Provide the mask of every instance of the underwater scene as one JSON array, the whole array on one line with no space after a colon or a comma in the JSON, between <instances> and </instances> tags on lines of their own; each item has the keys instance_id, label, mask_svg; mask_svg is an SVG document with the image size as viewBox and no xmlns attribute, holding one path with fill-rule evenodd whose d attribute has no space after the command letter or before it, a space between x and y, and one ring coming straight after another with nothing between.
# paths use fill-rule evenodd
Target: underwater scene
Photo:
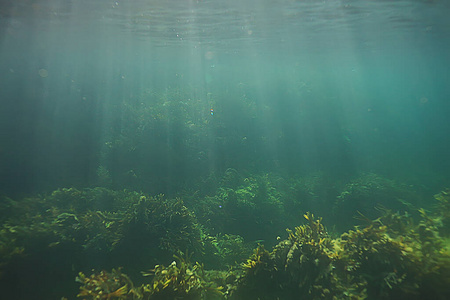
<instances>
[{"instance_id":1,"label":"underwater scene","mask_svg":"<svg viewBox=\"0 0 450 300\"><path fill-rule=\"evenodd\" d=\"M101 299L280 300L303 299L450 299L450 17L450 1L440 0L2 0L0 6L0 299Z\"/></svg>"}]
</instances>

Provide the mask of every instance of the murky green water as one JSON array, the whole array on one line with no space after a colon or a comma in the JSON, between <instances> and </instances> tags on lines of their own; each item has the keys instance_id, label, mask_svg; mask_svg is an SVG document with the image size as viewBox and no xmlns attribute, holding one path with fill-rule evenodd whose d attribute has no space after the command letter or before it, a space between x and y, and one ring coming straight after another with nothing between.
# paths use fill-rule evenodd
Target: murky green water
<instances>
[{"instance_id":1,"label":"murky green water","mask_svg":"<svg viewBox=\"0 0 450 300\"><path fill-rule=\"evenodd\" d=\"M110 271L120 266L136 285L152 281L139 273L160 264L168 267L164 274L171 274L170 263L182 250L184 263L199 261L209 270L223 270L244 263L258 244L264 244L269 252L276 246L311 243L311 236L325 239L319 251L336 254L339 235L380 216L392 226L372 223L380 239L390 236L397 245L375 248L394 259L383 268L350 275L380 279L380 286L357 287L361 282L341 282L342 274L330 274L340 285L328 286L316 276L316 284L341 296L344 290L364 298L382 299L420 299L429 288L439 291L450 275L441 269L442 282L430 275L417 275L426 253L411 241L428 242L444 262L449 252L446 195L433 197L449 186L450 148L450 73L450 5L445 1L410 0L406 1L293 1L289 0L193 1L11 0L0 3L0 219L1 285L11 299L76 297L80 284L74 280L80 270L90 277L91 269ZM266 299L293 299L292 294L279 292L260 278L221 274L212 286L223 286L224 299L247 299L259 297L246 280L253 280L267 286ZM319 256L318 261L329 261L333 268L324 267L319 273L338 268L337 257L346 261L349 273L358 259L347 245L366 238L355 233L342 242L346 254ZM129 281L112 271L122 284L105 294L126 299L172 299L171 293L161 297L132 294ZM330 296L306 288L311 280L294 276L279 285L317 300ZM327 236L310 222L311 234L288 235L285 230L309 222L302 216L308 212L324 218ZM413 237L420 223L433 228L435 245L424 237ZM394 265L397 249L412 261L407 265ZM312 265L287 272L314 273ZM286 267L297 252L286 248ZM200 276L202 283L212 285L214 275ZM293 289L288 280L303 282L302 290ZM198 294L192 299L215 299L216 295ZM395 217L410 225L397 229ZM254 252L254 260L265 255L261 249ZM303 257L313 257L317 254L302 252ZM128 296L120 294L126 283ZM329 246L326 239L336 239ZM95 296L81 294L89 300Z\"/></svg>"}]
</instances>

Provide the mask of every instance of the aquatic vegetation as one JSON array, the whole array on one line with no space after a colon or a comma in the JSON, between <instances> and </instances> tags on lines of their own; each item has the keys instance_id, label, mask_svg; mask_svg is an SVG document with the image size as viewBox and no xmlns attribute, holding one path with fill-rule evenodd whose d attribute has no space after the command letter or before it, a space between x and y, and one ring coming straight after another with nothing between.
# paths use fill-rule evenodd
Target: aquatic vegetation
<instances>
[{"instance_id":1,"label":"aquatic vegetation","mask_svg":"<svg viewBox=\"0 0 450 300\"><path fill-rule=\"evenodd\" d=\"M441 226L439 226L440 235L450 238L450 189L445 189L447 190L441 191L438 195L437 193L434 197L438 202L436 213L438 220L435 221L441 222Z\"/></svg>"},{"instance_id":2,"label":"aquatic vegetation","mask_svg":"<svg viewBox=\"0 0 450 300\"><path fill-rule=\"evenodd\" d=\"M262 240L268 245L275 242L274 238L286 228L295 226L299 215L312 210L315 214L326 215L328 223L333 225L333 232L343 232L358 224L354 217L361 213L371 220L381 216L380 208L385 207L403 212L407 211L417 216L416 209L413 203L418 203L418 196L408 187L374 174L364 174L349 182L334 182L324 174L319 172L303 177L291 177L287 179L277 175L271 174L244 176L234 169L228 169L221 178L215 178L216 184L211 184L208 180L208 187L216 186L215 190L206 192L200 187L193 193L195 197L186 196L186 201L195 212L201 223L212 230L212 234L224 232L241 235L247 240L255 239Z\"/></svg>"},{"instance_id":3,"label":"aquatic vegetation","mask_svg":"<svg viewBox=\"0 0 450 300\"><path fill-rule=\"evenodd\" d=\"M244 240L240 235L224 234L218 234L214 236L206 235L202 240L204 241L205 255L202 256L202 260L207 267L217 270L223 270L233 266L249 256L252 251L252 247L244 242Z\"/></svg>"},{"instance_id":4,"label":"aquatic vegetation","mask_svg":"<svg viewBox=\"0 0 450 300\"><path fill-rule=\"evenodd\" d=\"M189 180L190 174L206 173L208 169L207 160L211 150L214 145L212 131L214 127L209 123L212 117L209 112L211 103L208 99L198 96L198 92L194 90L186 91L175 88L168 88L161 91L147 90L123 102L117 108L120 113L117 118L111 121L111 128L110 135L106 137L104 143L108 147L103 147L101 156L106 158L115 156L114 165L106 163L100 167L105 170L109 170L109 177L102 181L103 173L98 174L98 181L108 184L111 180L129 189L142 190L153 193L168 193L169 189L162 188L171 186L175 191L180 189L182 180ZM113 123L119 123L123 126L118 127Z\"/></svg>"},{"instance_id":5,"label":"aquatic vegetation","mask_svg":"<svg viewBox=\"0 0 450 300\"><path fill-rule=\"evenodd\" d=\"M356 214L364 226L354 228L337 238L329 235L321 219L308 212L303 215L304 224L287 231L285 240L277 239L278 243L269 251L270 243L262 240L252 253L251 247L255 242L245 242L244 236L231 233L232 229L241 230L253 241L261 235L265 237L280 235L282 227L293 212L285 210L286 198L307 190L314 194L319 181L311 179L314 183L298 180L286 181L270 174L245 176L230 170L219 185L213 196L188 198L190 209L181 198L168 198L162 195L152 197L138 192L108 190L104 188L84 189L60 189L48 194L16 201L4 198L0 205L11 213L10 217L3 216L0 232L0 271L7 277L12 271L32 277L26 262L47 261L62 262L60 273L71 273L72 267L84 270L92 267L78 264L86 256L101 256L111 264L93 261L93 267L100 270L123 266L130 270L130 278L117 269L95 273L89 276L80 273L77 280L82 285L78 296L84 299L173 299L177 297L185 299L292 299L296 297L307 299L450 299L448 288L450 284L450 243L448 235L449 194L447 190L435 196L437 203L435 210L408 211L395 213L386 208L376 208L378 218L374 219L360 212ZM151 279L140 286L133 285L132 278L147 266L156 264L155 268L146 274ZM160 263L170 261L180 252L190 252L192 256L179 255L166 267ZM10 267L17 262L22 262L21 270ZM366 189L354 186L355 194ZM192 210L200 213L200 221ZM189 263L191 257L200 262ZM205 271L204 266L214 269Z\"/></svg>"},{"instance_id":6,"label":"aquatic vegetation","mask_svg":"<svg viewBox=\"0 0 450 300\"><path fill-rule=\"evenodd\" d=\"M395 182L372 173L364 173L348 183L344 186L336 198L333 210L334 218L336 218L335 224L339 224L339 228L342 232L350 229L357 224L353 218L358 212L370 219L375 219L380 216L380 211L376 208L385 207L400 212L408 211L412 212L416 210L416 206L419 201L418 195L409 187Z\"/></svg>"},{"instance_id":7,"label":"aquatic vegetation","mask_svg":"<svg viewBox=\"0 0 450 300\"><path fill-rule=\"evenodd\" d=\"M289 236L287 240L280 242L271 253L259 246L243 266L244 274L237 279L237 287L230 299L292 299L296 298L309 299L332 299L337 296L342 295L343 291L334 278L333 271L333 262L336 258L333 248L332 240L328 237L320 218L316 220L312 214L308 213L304 216L308 223L297 227L292 231L288 230Z\"/></svg>"},{"instance_id":8,"label":"aquatic vegetation","mask_svg":"<svg viewBox=\"0 0 450 300\"><path fill-rule=\"evenodd\" d=\"M195 215L185 206L183 201L179 198L173 199L165 199L163 195L155 197L148 197L142 196L137 203L133 206L133 210L128 219L129 230L139 230L143 235L159 237L159 247L164 250L168 250L172 253L177 253L181 248L192 253L201 253L203 249L200 230Z\"/></svg>"},{"instance_id":9,"label":"aquatic vegetation","mask_svg":"<svg viewBox=\"0 0 450 300\"><path fill-rule=\"evenodd\" d=\"M260 246L242 267L243 273L237 276L236 286L232 291L230 299L293 299L297 297L305 299L447 299L450 295L447 288L450 283L450 254L438 232L438 228L425 217L416 225L409 215L400 215L384 209L382 217L369 222L368 226L362 229L357 228L346 233L337 239L330 238L321 222L310 213L306 214L307 224L296 227L294 231L288 230L289 235L287 240L281 241L270 253Z\"/></svg>"},{"instance_id":10,"label":"aquatic vegetation","mask_svg":"<svg viewBox=\"0 0 450 300\"><path fill-rule=\"evenodd\" d=\"M84 299L181 299L193 299L198 300L203 299L207 300L220 299L224 299L223 287L218 285L212 280L209 277L201 264L197 263L193 265L187 261L188 257L186 254L186 258L179 256L175 256L176 261L174 261L167 267L160 265L156 265L153 269L148 272L141 272L145 277L152 277L151 283L144 284L136 287L128 276L122 273L120 269L114 269L110 272L103 271L87 276L80 272L76 280L81 284L78 296Z\"/></svg>"},{"instance_id":11,"label":"aquatic vegetation","mask_svg":"<svg viewBox=\"0 0 450 300\"><path fill-rule=\"evenodd\" d=\"M387 226L371 226L361 230L351 231L342 235L341 240L341 246L343 250L340 257L346 261L346 270L350 272L353 276L357 276L355 280L361 280L370 298L385 299L390 297L394 294L408 293L414 290L414 279L408 277L414 274L419 274L418 258L411 245L391 238L387 233Z\"/></svg>"},{"instance_id":12,"label":"aquatic vegetation","mask_svg":"<svg viewBox=\"0 0 450 300\"><path fill-rule=\"evenodd\" d=\"M16 229L7 225L4 225L0 232L0 279L2 275L2 269L13 259L18 256L23 256L25 248L17 243L16 237L15 233Z\"/></svg>"},{"instance_id":13,"label":"aquatic vegetation","mask_svg":"<svg viewBox=\"0 0 450 300\"><path fill-rule=\"evenodd\" d=\"M282 199L282 195L275 187L269 174L251 177L241 177L235 170L229 169L221 180L221 185L217 190L214 196L207 196L197 201L193 205L193 209L201 222L211 229L213 233L228 233L240 235L245 239L262 240L270 241L275 239L279 231L284 230L287 218L284 214Z\"/></svg>"},{"instance_id":14,"label":"aquatic vegetation","mask_svg":"<svg viewBox=\"0 0 450 300\"><path fill-rule=\"evenodd\" d=\"M250 257L246 262L242 264L242 266L247 273L250 274L257 274L261 268L265 268L268 266L270 259L270 255L269 251L266 250L263 245L258 245L258 247L254 250L252 255Z\"/></svg>"},{"instance_id":15,"label":"aquatic vegetation","mask_svg":"<svg viewBox=\"0 0 450 300\"><path fill-rule=\"evenodd\" d=\"M108 133L101 142L101 152L102 162L92 173L97 176L97 183L109 188L113 182L115 187L144 191L153 194L162 193L169 195L170 191L180 190L201 177L209 176L212 157L217 163L215 169L222 174L229 168L238 168L249 169L255 165L255 158L274 165L273 158L265 146L280 135L279 130L268 124L266 114L271 110L265 105L259 105L254 97L250 97L241 91L225 90L220 93L206 93L193 87L184 89L168 87L162 90L148 89L132 96L113 108L113 116L108 121ZM266 135L262 136L259 130L264 126ZM262 153L261 157L254 155L255 152Z\"/></svg>"},{"instance_id":16,"label":"aquatic vegetation","mask_svg":"<svg viewBox=\"0 0 450 300\"><path fill-rule=\"evenodd\" d=\"M286 212L292 213L292 224L297 224L299 215L301 215L306 211L311 211L322 216L326 216L331 217L331 209L326 209L334 200L337 193L336 183L331 180L327 175L322 172L315 172L306 176L296 177L290 177L286 179L281 178L277 180L277 189L283 193L283 204Z\"/></svg>"},{"instance_id":17,"label":"aquatic vegetation","mask_svg":"<svg viewBox=\"0 0 450 300\"><path fill-rule=\"evenodd\" d=\"M152 269L150 274L154 276L151 284L147 285L143 288L150 295L150 299L223 299L223 295L222 291L223 287L217 286L214 282L206 280L207 276L202 264L196 263L193 265L186 261L188 260L175 255L176 261L174 261L167 267L160 265L156 265L154 269Z\"/></svg>"},{"instance_id":18,"label":"aquatic vegetation","mask_svg":"<svg viewBox=\"0 0 450 300\"><path fill-rule=\"evenodd\" d=\"M77 275L76 281L82 284L79 294L76 296L85 299L99 300L102 299L142 299L142 297L137 289L135 290L132 282L127 275L123 274L120 269L113 269L112 272L103 271L87 276L81 272Z\"/></svg>"},{"instance_id":19,"label":"aquatic vegetation","mask_svg":"<svg viewBox=\"0 0 450 300\"><path fill-rule=\"evenodd\" d=\"M224 173L221 179L220 180L220 186L226 188L235 188L241 186L244 182L244 177L236 170L232 168L228 168Z\"/></svg>"},{"instance_id":20,"label":"aquatic vegetation","mask_svg":"<svg viewBox=\"0 0 450 300\"><path fill-rule=\"evenodd\" d=\"M49 258L65 258L61 268L68 268L79 265L82 257L101 255L107 261L114 261L118 266L126 263L127 267L132 267L131 260L137 264L154 263L157 256L159 260L169 259L181 249L190 251L199 256L203 256L203 240L195 216L185 207L180 199L166 199L162 196L149 197L139 193L123 191L112 191L101 188L80 190L72 188L58 190L48 195L34 198L28 198L13 206L14 213L1 224L0 231L0 272L8 269L12 259L21 256L30 260L53 261ZM20 270L14 272L29 272L25 266ZM101 265L93 265L92 267L101 267ZM130 256L137 259L130 260Z\"/></svg>"},{"instance_id":21,"label":"aquatic vegetation","mask_svg":"<svg viewBox=\"0 0 450 300\"><path fill-rule=\"evenodd\" d=\"M424 214L420 223L415 224L410 216L395 214L389 211L385 211L382 217L374 221L364 229L356 229L342 235L339 242L340 251L338 252L340 263L344 262L346 270L352 277L352 281L357 283L366 290L369 298L378 299L446 299L449 295L446 287L450 282L450 264L450 256L443 251L441 239L435 226L428 222Z\"/></svg>"}]
</instances>

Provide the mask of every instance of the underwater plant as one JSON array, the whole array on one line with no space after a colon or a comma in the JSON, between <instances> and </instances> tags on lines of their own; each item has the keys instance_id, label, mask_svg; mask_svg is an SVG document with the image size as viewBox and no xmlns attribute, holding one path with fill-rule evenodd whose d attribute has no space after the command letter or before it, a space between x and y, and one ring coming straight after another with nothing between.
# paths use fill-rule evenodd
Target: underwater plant
<instances>
[{"instance_id":1,"label":"underwater plant","mask_svg":"<svg viewBox=\"0 0 450 300\"><path fill-rule=\"evenodd\" d=\"M435 195L434 197L438 202L436 213L437 220L436 221L441 223L441 226L439 226L439 230L441 235L445 237L450 238L450 189L446 189Z\"/></svg>"},{"instance_id":2,"label":"underwater plant","mask_svg":"<svg viewBox=\"0 0 450 300\"><path fill-rule=\"evenodd\" d=\"M69 188L57 190L47 195L25 199L20 202L12 201L8 204L12 213L9 217L6 217L0 226L0 272L7 278L18 276L22 278L38 277L47 285L47 281L54 280L51 273L48 277L32 274L39 272L38 268L29 269L28 263L33 262L55 264L53 274L65 274L69 277L75 267L81 269L91 268L102 269L122 265L136 269L144 264L153 263L170 258L181 249L190 251L199 257L203 255L203 239L200 228L193 213L185 207L181 199L167 199L162 196L151 197L135 192L109 190L104 188L82 189ZM99 257L103 260L93 260L90 266L85 266L86 257ZM0 281L1 286L7 285L7 281Z\"/></svg>"},{"instance_id":3,"label":"underwater plant","mask_svg":"<svg viewBox=\"0 0 450 300\"><path fill-rule=\"evenodd\" d=\"M401 215L384 209L381 217L372 221L367 218L368 225L362 229L358 228L342 234L340 238L334 239L328 236L320 218L316 219L308 212L304 217L309 223L296 227L294 231L288 230L289 235L287 240L282 241L270 252L260 245L242 267L242 272L236 276L235 285L230 294L230 299L416 299L448 299L450 295L448 288L450 284L450 254L447 241L440 236L438 227L422 210L422 219L417 223L407 214Z\"/></svg>"},{"instance_id":4,"label":"underwater plant","mask_svg":"<svg viewBox=\"0 0 450 300\"><path fill-rule=\"evenodd\" d=\"M90 299L94 300L109 299L142 299L142 297L138 290L135 290L132 282L129 277L121 272L120 268L118 269L114 269L110 272L103 271L87 276L81 272L76 276L76 281L82 284L79 294L76 296L87 300Z\"/></svg>"},{"instance_id":5,"label":"underwater plant","mask_svg":"<svg viewBox=\"0 0 450 300\"><path fill-rule=\"evenodd\" d=\"M160 265L156 265L153 269L148 272L142 272L143 276L152 277L151 283L144 284L136 287L128 276L122 273L120 269L114 269L110 272L103 271L87 276L80 272L76 279L77 282L81 284L78 296L84 299L147 299L154 300L185 299L206 300L223 299L224 295L222 291L223 287L218 285L212 280L210 280L202 265L198 263L192 264L187 261L189 256L184 257L175 255L175 260L167 267Z\"/></svg>"},{"instance_id":6,"label":"underwater plant","mask_svg":"<svg viewBox=\"0 0 450 300\"><path fill-rule=\"evenodd\" d=\"M225 234L218 234L214 236L206 234L203 238L205 252L201 259L205 265L214 270L225 270L233 266L242 261L251 254L252 248L249 243L245 243L243 238L239 235Z\"/></svg>"},{"instance_id":7,"label":"underwater plant","mask_svg":"<svg viewBox=\"0 0 450 300\"><path fill-rule=\"evenodd\" d=\"M200 198L196 204L192 197L188 202L199 212L203 212L199 222L196 215L181 198L167 198L163 195L149 196L139 192L109 190L104 188L82 189L60 189L48 194L16 201L4 198L0 204L11 215L2 217L0 228L0 287L8 291L8 279L17 276L39 280L39 286L48 286L62 275L73 279L75 270L113 270L97 272L89 276L79 273L77 281L82 284L78 297L85 299L207 299L324 299L449 299L450 271L449 208L450 197L448 189L434 196L438 204L433 210L420 209L416 211L397 212L384 208L375 208L379 217L374 220L360 212L358 217L366 226L355 227L337 238L330 236L321 220L309 212L303 215L305 223L287 231L286 239L277 238L278 243L269 251L270 244L263 241L251 252L250 247L254 240L246 242L243 236L226 232L216 232L212 227L216 221L224 230L237 219L242 220L250 239L259 230L267 230L266 236L280 234L279 228L287 221L260 223L262 216L272 220L283 215L287 183L268 174L244 177L231 170L224 180L224 187L218 186L216 195ZM155 269L145 274L151 276L151 281L136 287L131 279L147 266L156 264ZM197 263L190 263L190 256L179 255L180 251L191 253ZM125 266L130 276L123 274L118 266ZM173 261L174 254L176 260L166 267L159 262ZM102 257L102 260L85 260L86 257ZM26 296L35 292L29 287ZM32 283L25 283L22 292ZM202 221L208 216L211 222ZM204 264L208 267L215 270L205 270Z\"/></svg>"},{"instance_id":8,"label":"underwater plant","mask_svg":"<svg viewBox=\"0 0 450 300\"><path fill-rule=\"evenodd\" d=\"M231 294L231 299L292 299L296 298L309 299L330 299L343 295L344 289L337 284L333 272L333 263L336 259L332 239L328 237L320 218L315 219L312 213L308 213L303 216L309 223L296 227L294 231L288 230L289 236L287 240L279 242L271 253L259 246L243 266L244 272L237 280L236 290Z\"/></svg>"},{"instance_id":9,"label":"underwater plant","mask_svg":"<svg viewBox=\"0 0 450 300\"><path fill-rule=\"evenodd\" d=\"M242 177L235 169L228 169L221 181L220 185L213 196L206 196L196 200L190 204L198 217L200 222L210 229L212 234L224 233L238 235L242 236L246 241L257 240L264 240L268 243L274 241L278 233L286 227L286 217L284 214L282 199L282 195L274 186L270 174L266 174L258 176Z\"/></svg>"},{"instance_id":10,"label":"underwater plant","mask_svg":"<svg viewBox=\"0 0 450 300\"><path fill-rule=\"evenodd\" d=\"M186 254L186 258L174 255L175 259L167 268L161 265L156 265L155 268L150 271L152 273L144 273L144 276L153 275L152 283L144 286L143 288L145 292L149 294L149 299L223 299L222 286L218 286L212 281L208 281L203 265L198 263L192 264L188 262L189 258Z\"/></svg>"},{"instance_id":11,"label":"underwater plant","mask_svg":"<svg viewBox=\"0 0 450 300\"><path fill-rule=\"evenodd\" d=\"M161 250L171 256L182 249L191 253L200 254L203 250L203 244L201 231L195 216L184 204L181 198L171 199L166 199L162 194L154 197L141 196L138 201L130 206L124 221L124 225L126 233L122 246L139 243L144 247L152 248L156 246ZM155 245L155 242L159 243Z\"/></svg>"},{"instance_id":12,"label":"underwater plant","mask_svg":"<svg viewBox=\"0 0 450 300\"><path fill-rule=\"evenodd\" d=\"M408 186L396 182L383 177L377 174L371 173L364 173L346 184L339 193L335 199L333 207L333 213L334 223L338 226L341 233L345 231L353 228L353 226L358 225L353 217L359 213L370 219L377 219L381 214L377 208L384 207L397 211L403 212L408 211L412 212L419 201L420 197Z\"/></svg>"},{"instance_id":13,"label":"underwater plant","mask_svg":"<svg viewBox=\"0 0 450 300\"><path fill-rule=\"evenodd\" d=\"M344 266L352 281L366 290L368 299L447 299L450 295L446 287L450 282L450 256L442 247L442 239L438 234L437 228L428 221L422 209L422 220L416 225L410 216L400 214L385 210L383 216L373 221L366 227L362 229L357 228L342 235L338 242L339 248L338 254L339 260L339 265Z\"/></svg>"}]
</instances>

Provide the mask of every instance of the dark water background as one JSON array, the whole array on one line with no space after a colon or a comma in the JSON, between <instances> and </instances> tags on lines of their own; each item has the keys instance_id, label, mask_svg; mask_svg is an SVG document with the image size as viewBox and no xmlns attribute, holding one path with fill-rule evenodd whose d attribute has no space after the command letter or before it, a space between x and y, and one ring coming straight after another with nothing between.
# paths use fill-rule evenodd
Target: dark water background
<instances>
[{"instance_id":1,"label":"dark water background","mask_svg":"<svg viewBox=\"0 0 450 300\"><path fill-rule=\"evenodd\" d=\"M276 172L282 174L303 174L319 170L342 178L365 170L435 190L448 184L450 125L448 118L450 112L449 57L450 7L447 1L99 1L2 1L0 7L0 164L0 190L10 196L51 190L63 186L93 186L98 184L99 172L107 172L109 185L113 189L127 187L152 193L172 193L192 179L233 168L250 172ZM171 104L160 127L153 127L153 131L142 129L149 115L141 114L142 120L136 125L136 113L127 115L123 109L125 104L155 106L157 100L174 94L178 104ZM185 133L190 117L202 120L202 132ZM117 150L113 141L121 140L122 146L126 138L134 142L128 149ZM184 123L180 125L179 107L184 105ZM129 181L124 174L132 174Z\"/></svg>"}]
</instances>

